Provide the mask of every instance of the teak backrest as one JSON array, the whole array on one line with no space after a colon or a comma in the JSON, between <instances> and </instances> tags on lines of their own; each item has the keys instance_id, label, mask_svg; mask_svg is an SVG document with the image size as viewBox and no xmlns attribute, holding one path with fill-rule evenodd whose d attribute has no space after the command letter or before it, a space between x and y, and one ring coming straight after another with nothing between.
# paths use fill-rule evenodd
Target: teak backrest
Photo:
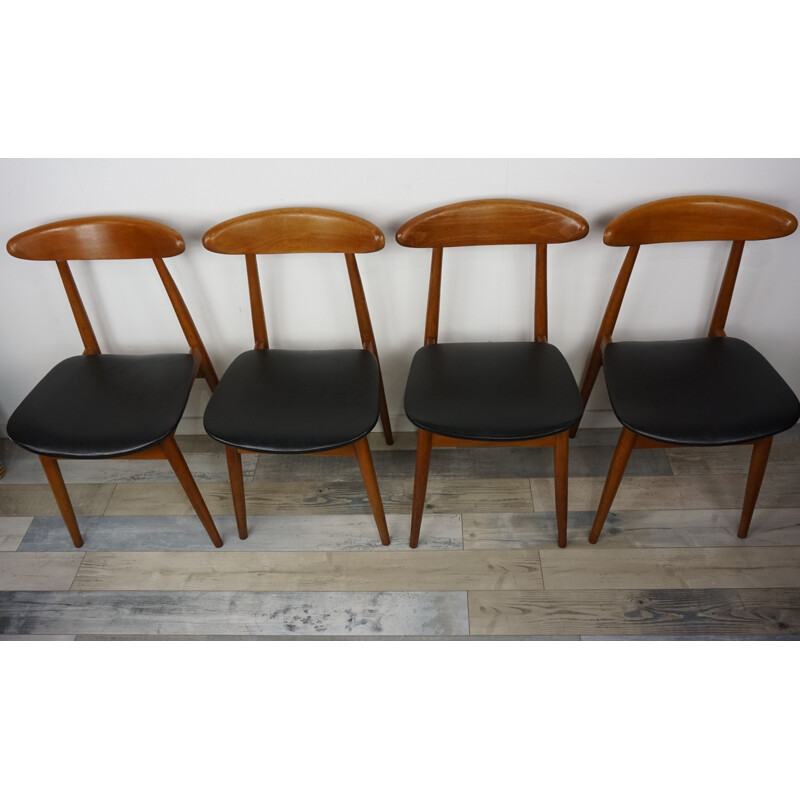
<instances>
[{"instance_id":1,"label":"teak backrest","mask_svg":"<svg viewBox=\"0 0 800 800\"><path fill-rule=\"evenodd\" d=\"M703 195L668 198L641 205L622 213L610 222L604 232L604 243L611 246L628 246L628 251L615 283L590 356L581 386L582 399L585 407L602 363L602 352L611 339L630 278L641 244L712 241L732 241L731 248L707 335L720 338L726 335L724 330L745 242L783 237L795 232L798 220L790 213L774 206L742 198Z\"/></svg>"},{"instance_id":2,"label":"teak backrest","mask_svg":"<svg viewBox=\"0 0 800 800\"><path fill-rule=\"evenodd\" d=\"M210 251L225 254L245 255L255 344L255 349L267 349L269 345L257 261L257 254L342 253L345 257L363 348L377 355L373 331L355 255L381 250L385 243L384 235L375 225L359 217L330 209L293 207L256 212L222 222L208 230L203 237L203 245Z\"/></svg>"},{"instance_id":3,"label":"teak backrest","mask_svg":"<svg viewBox=\"0 0 800 800\"><path fill-rule=\"evenodd\" d=\"M534 336L536 342L547 342L547 245L578 240L587 236L589 224L579 215L567 209L537 202L511 199L488 199L462 202L437 208L421 214L405 223L397 230L396 241L404 247L433 247L424 341L424 345L437 344L438 336L443 248L490 245L536 245L536 266Z\"/></svg>"},{"instance_id":4,"label":"teak backrest","mask_svg":"<svg viewBox=\"0 0 800 800\"><path fill-rule=\"evenodd\" d=\"M178 232L158 222L138 218L117 216L98 216L54 222L17 234L8 241L7 250L14 257L30 260L55 260L83 343L85 355L100 354L100 348L68 264L68 260L93 260L152 259L169 298L198 367L200 375L205 378L212 389L217 385L217 377L201 339L182 297L163 259L182 253L185 248L184 240Z\"/></svg>"}]
</instances>

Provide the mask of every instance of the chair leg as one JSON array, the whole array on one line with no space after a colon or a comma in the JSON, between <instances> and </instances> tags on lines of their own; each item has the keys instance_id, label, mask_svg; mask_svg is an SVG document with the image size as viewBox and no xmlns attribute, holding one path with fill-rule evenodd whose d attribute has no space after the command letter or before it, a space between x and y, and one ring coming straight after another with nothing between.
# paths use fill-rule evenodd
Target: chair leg
<instances>
[{"instance_id":1,"label":"chair leg","mask_svg":"<svg viewBox=\"0 0 800 800\"><path fill-rule=\"evenodd\" d=\"M555 503L558 538L558 546L562 548L567 545L568 479L569 431L565 431L556 437L554 448L554 469Z\"/></svg>"},{"instance_id":2,"label":"chair leg","mask_svg":"<svg viewBox=\"0 0 800 800\"><path fill-rule=\"evenodd\" d=\"M632 430L623 427L609 470L599 505L589 537L589 542L593 544L597 542L602 528L612 504L623 475L637 436Z\"/></svg>"},{"instance_id":3,"label":"chair leg","mask_svg":"<svg viewBox=\"0 0 800 800\"><path fill-rule=\"evenodd\" d=\"M177 444L172 434L161 442L161 446L189 500L212 541L215 547L222 547L223 543L218 532L204 500Z\"/></svg>"},{"instance_id":4,"label":"chair leg","mask_svg":"<svg viewBox=\"0 0 800 800\"><path fill-rule=\"evenodd\" d=\"M750 524L763 479L772 443L773 436L756 441L753 447L742 512L737 536L742 539L747 537Z\"/></svg>"},{"instance_id":5,"label":"chair leg","mask_svg":"<svg viewBox=\"0 0 800 800\"><path fill-rule=\"evenodd\" d=\"M247 538L247 521L241 457L237 448L226 445L226 453L229 477L239 538L243 540Z\"/></svg>"},{"instance_id":6,"label":"chair leg","mask_svg":"<svg viewBox=\"0 0 800 800\"><path fill-rule=\"evenodd\" d=\"M388 409L382 377L381 377L379 385L379 405L381 422L386 443L389 445L393 445L393 433L391 427Z\"/></svg>"},{"instance_id":7,"label":"chair leg","mask_svg":"<svg viewBox=\"0 0 800 800\"><path fill-rule=\"evenodd\" d=\"M380 492L368 443L365 436L355 443L355 449L360 469L381 541L384 546L390 545L390 539Z\"/></svg>"},{"instance_id":8,"label":"chair leg","mask_svg":"<svg viewBox=\"0 0 800 800\"><path fill-rule=\"evenodd\" d=\"M414 548L418 546L421 525L424 509L432 443L432 434L428 431L418 429L415 476L414 480L412 504L412 517L409 547Z\"/></svg>"},{"instance_id":9,"label":"chair leg","mask_svg":"<svg viewBox=\"0 0 800 800\"><path fill-rule=\"evenodd\" d=\"M51 457L39 456L40 460L61 514L75 547L80 548L84 544L71 501L66 488L57 460Z\"/></svg>"}]
</instances>

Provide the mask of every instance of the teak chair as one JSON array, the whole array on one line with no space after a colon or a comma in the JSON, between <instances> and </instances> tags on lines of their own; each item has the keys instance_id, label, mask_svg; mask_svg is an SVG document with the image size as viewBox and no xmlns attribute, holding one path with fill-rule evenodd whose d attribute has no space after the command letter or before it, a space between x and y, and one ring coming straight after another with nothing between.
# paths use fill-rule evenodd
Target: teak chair
<instances>
[{"instance_id":1,"label":"teak chair","mask_svg":"<svg viewBox=\"0 0 800 800\"><path fill-rule=\"evenodd\" d=\"M552 446L554 450L556 510L559 547L566 547L568 452L568 430L581 419L582 409L577 384L562 353L547 341L547 245L580 240L590 229L583 217L563 208L528 201L506 199L469 201L441 207L422 214L400 226L395 239L403 246L433 248L424 343L412 361L406 387L405 413L418 429L410 543L412 549L418 546L432 447ZM438 344L438 335L443 248L480 245L536 245L534 342Z\"/></svg>"},{"instance_id":2,"label":"teak chair","mask_svg":"<svg viewBox=\"0 0 800 800\"><path fill-rule=\"evenodd\" d=\"M356 456L382 543L388 545L390 540L367 437L380 415L387 444L393 441L375 340L355 254L378 251L384 247L384 235L375 225L361 218L332 210L313 208L284 208L253 213L220 223L206 232L202 244L212 252L245 256L255 344L255 349L238 356L230 365L207 407L204 421L207 434L225 445L239 537L247 539L247 520L240 453L284 453ZM343 253L345 258L363 349L307 350L269 349L257 260L257 254L286 254L291 253Z\"/></svg>"},{"instance_id":3,"label":"teak chair","mask_svg":"<svg viewBox=\"0 0 800 800\"><path fill-rule=\"evenodd\" d=\"M633 448L753 444L753 448L738 533L739 538L746 538L774 435L794 425L800 416L800 404L789 386L759 352L741 339L727 338L724 330L745 241L778 238L794 233L798 221L788 212L766 204L738 198L710 196L693 196L664 199L639 206L616 217L607 227L603 237L606 245L628 247L584 374L580 395L585 406L602 364L613 410L623 426L588 541L596 544ZM639 249L644 244L732 240L730 253L706 338L663 341L629 341L612 343L611 337Z\"/></svg>"},{"instance_id":4,"label":"teak chair","mask_svg":"<svg viewBox=\"0 0 800 800\"><path fill-rule=\"evenodd\" d=\"M8 437L22 447L38 455L75 547L84 544L57 460L127 458L168 460L214 545L220 548L223 543L174 437L195 378L203 376L213 391L218 379L188 310L163 259L184 252L184 241L178 232L162 224L136 217L99 216L51 223L16 235L6 244L9 254L27 260L55 260L84 346L83 354L59 362L32 390L8 420ZM67 261L72 260L111 260L152 258L190 348L190 354L110 355L102 354Z\"/></svg>"}]
</instances>

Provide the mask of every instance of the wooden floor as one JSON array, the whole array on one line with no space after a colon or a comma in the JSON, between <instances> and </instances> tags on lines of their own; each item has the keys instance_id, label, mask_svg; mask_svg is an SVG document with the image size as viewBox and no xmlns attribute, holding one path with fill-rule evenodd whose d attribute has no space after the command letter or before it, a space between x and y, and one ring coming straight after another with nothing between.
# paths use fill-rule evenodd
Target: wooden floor
<instances>
[{"instance_id":1,"label":"wooden floor","mask_svg":"<svg viewBox=\"0 0 800 800\"><path fill-rule=\"evenodd\" d=\"M236 534L223 449L205 437L177 437L226 544L214 549L165 461L61 462L86 543L80 551L73 548L36 457L0 439L0 457L7 471L0 483L0 639L352 638L471 639L800 639L800 427L776 438L748 540L735 537L749 458L749 447L635 451L600 542L591 547L586 540L618 432L613 429L582 429L570 448L570 507L567 550L556 548L551 449L547 448L453 449L434 450L420 549L408 549L415 436L402 432L391 449L374 433L371 442L392 540L390 548L381 546L355 459L328 457L243 456L250 535L243 543Z\"/></svg>"}]
</instances>

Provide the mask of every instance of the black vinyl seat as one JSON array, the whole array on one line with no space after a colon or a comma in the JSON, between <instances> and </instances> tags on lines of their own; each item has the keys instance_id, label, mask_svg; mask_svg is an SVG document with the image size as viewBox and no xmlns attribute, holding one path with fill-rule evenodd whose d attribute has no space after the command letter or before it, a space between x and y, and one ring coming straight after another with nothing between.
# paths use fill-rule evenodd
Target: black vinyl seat
<instances>
[{"instance_id":1,"label":"black vinyl seat","mask_svg":"<svg viewBox=\"0 0 800 800\"><path fill-rule=\"evenodd\" d=\"M192 355L179 353L150 355L88 355L71 357L57 364L31 391L10 418L7 427L9 437L23 448L40 455L58 458L106 459L132 454L157 445L174 431L182 415L195 377L196 366Z\"/></svg>"},{"instance_id":2,"label":"black vinyl seat","mask_svg":"<svg viewBox=\"0 0 800 800\"><path fill-rule=\"evenodd\" d=\"M570 429L582 417L582 405L576 382L565 358L555 346L544 342L454 343L430 345L417 350L410 369L405 393L405 410L408 417L418 428L451 437L489 441L514 441L548 436Z\"/></svg>"},{"instance_id":3,"label":"black vinyl seat","mask_svg":"<svg viewBox=\"0 0 800 800\"><path fill-rule=\"evenodd\" d=\"M609 343L603 354L606 384L614 412L623 425L639 435L669 443L688 446L704 446L738 444L772 436L793 426L800 416L800 403L789 386L766 359L747 342L730 337L707 338L670 341Z\"/></svg>"},{"instance_id":4,"label":"black vinyl seat","mask_svg":"<svg viewBox=\"0 0 800 800\"><path fill-rule=\"evenodd\" d=\"M373 429L379 417L379 373L376 358L366 350L255 350L244 352L235 359L223 376L206 409L205 426L210 436L226 445L251 451L281 453L313 453L346 446L360 439Z\"/></svg>"}]
</instances>

